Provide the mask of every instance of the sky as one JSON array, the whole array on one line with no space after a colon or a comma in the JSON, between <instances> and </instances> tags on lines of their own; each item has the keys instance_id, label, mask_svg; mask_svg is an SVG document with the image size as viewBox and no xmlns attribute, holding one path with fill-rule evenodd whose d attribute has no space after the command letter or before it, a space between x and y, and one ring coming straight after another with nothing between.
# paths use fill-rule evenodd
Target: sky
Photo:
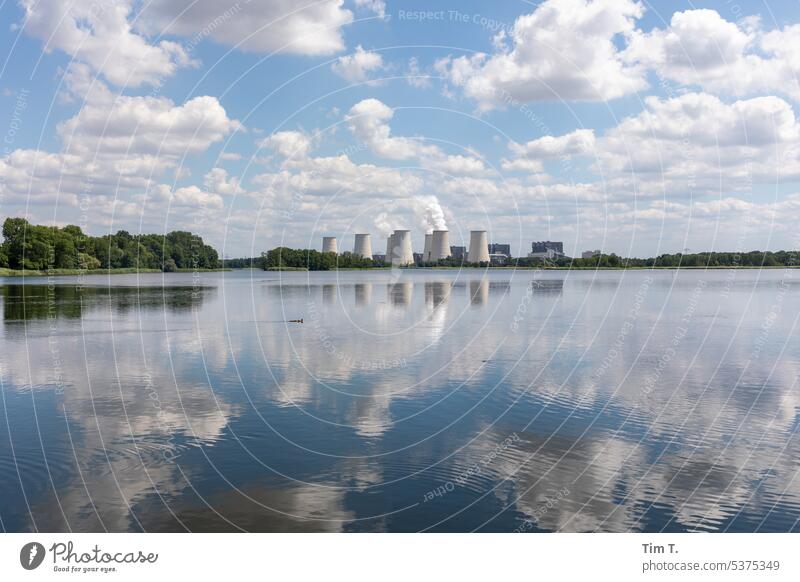
<instances>
[{"instance_id":1,"label":"sky","mask_svg":"<svg viewBox=\"0 0 800 582\"><path fill-rule=\"evenodd\" d=\"M194 231L228 257L255 256L272 247L321 248L322 236L337 236L341 251L352 248L354 233L372 233L374 252L381 252L392 229L411 228L415 250L421 251L426 230L449 228L451 244L467 244L470 229L488 230L490 242L509 243L515 256L528 254L532 240L562 240L568 256L595 249L640 257L676 252L800 249L796 218L800 205L800 126L795 113L800 97L800 14L795 1L645 2L614 0L396 2L392 0L196 0L187 6L170 0L10 0L0 4L0 140L0 218L19 215L40 224L76 224L89 233Z\"/></svg>"}]
</instances>

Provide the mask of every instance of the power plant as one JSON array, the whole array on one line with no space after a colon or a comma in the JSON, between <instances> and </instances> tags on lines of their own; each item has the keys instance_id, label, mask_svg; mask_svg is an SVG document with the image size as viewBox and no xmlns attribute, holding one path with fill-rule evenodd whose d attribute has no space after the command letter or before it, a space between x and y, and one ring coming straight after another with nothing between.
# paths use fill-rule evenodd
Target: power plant
<instances>
[{"instance_id":1,"label":"power plant","mask_svg":"<svg viewBox=\"0 0 800 582\"><path fill-rule=\"evenodd\" d=\"M337 245L337 241L336 237L323 237L322 253L327 253L325 252L338 253Z\"/></svg>"},{"instance_id":2,"label":"power plant","mask_svg":"<svg viewBox=\"0 0 800 582\"><path fill-rule=\"evenodd\" d=\"M424 248L422 258L422 262L431 262L431 249L433 234L425 234Z\"/></svg>"},{"instance_id":3,"label":"power plant","mask_svg":"<svg viewBox=\"0 0 800 582\"><path fill-rule=\"evenodd\" d=\"M413 264L414 262L411 238L411 232L408 230L395 230L392 236L391 251L391 264L394 266L405 266Z\"/></svg>"},{"instance_id":4,"label":"power plant","mask_svg":"<svg viewBox=\"0 0 800 582\"><path fill-rule=\"evenodd\" d=\"M450 250L449 235L449 231L445 230L434 230L432 234L432 239L430 253L430 261L438 261L444 259L450 258L451 254Z\"/></svg>"},{"instance_id":5,"label":"power plant","mask_svg":"<svg viewBox=\"0 0 800 582\"><path fill-rule=\"evenodd\" d=\"M490 260L488 249L488 241L487 232L483 230L477 230L470 233L470 243L468 253L468 262L473 263L488 263Z\"/></svg>"},{"instance_id":6,"label":"power plant","mask_svg":"<svg viewBox=\"0 0 800 582\"><path fill-rule=\"evenodd\" d=\"M394 266L403 267L421 263L433 263L453 259L471 264L490 263L493 259L490 249L500 247L508 248L508 245L489 245L486 230L470 230L470 244L468 248L450 245L450 231L443 229L437 229L424 235L424 248L422 254L413 252L411 231L407 229L397 229L386 238L386 253L385 258L378 255L374 255L370 233L354 233L353 255L361 258L381 261ZM339 253L337 237L323 236L322 253Z\"/></svg>"},{"instance_id":7,"label":"power plant","mask_svg":"<svg viewBox=\"0 0 800 582\"><path fill-rule=\"evenodd\" d=\"M371 234L361 233L363 234L355 234L355 238L353 255L367 259L372 259Z\"/></svg>"},{"instance_id":8,"label":"power plant","mask_svg":"<svg viewBox=\"0 0 800 582\"><path fill-rule=\"evenodd\" d=\"M393 257L394 251L394 236L392 233L387 239L387 243L385 260L387 264L392 264Z\"/></svg>"}]
</instances>

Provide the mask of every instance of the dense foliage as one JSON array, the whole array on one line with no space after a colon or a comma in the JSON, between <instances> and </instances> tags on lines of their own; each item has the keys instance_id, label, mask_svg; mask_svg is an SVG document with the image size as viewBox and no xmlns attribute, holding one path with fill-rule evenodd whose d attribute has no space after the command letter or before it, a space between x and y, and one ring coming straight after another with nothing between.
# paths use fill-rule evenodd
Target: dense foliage
<instances>
[{"instance_id":1,"label":"dense foliage","mask_svg":"<svg viewBox=\"0 0 800 582\"><path fill-rule=\"evenodd\" d=\"M601 254L588 259L566 257L551 261L528 257L513 259L510 263L519 266L543 266L577 268L645 268L660 267L664 268L679 267L778 267L782 266L791 267L800 266L798 253L789 251L750 251L741 253L729 252L715 252L663 254L652 258L626 258L613 254Z\"/></svg>"},{"instance_id":2,"label":"dense foliage","mask_svg":"<svg viewBox=\"0 0 800 582\"><path fill-rule=\"evenodd\" d=\"M348 252L339 254L333 253L323 253L315 250L295 249L284 247L279 247L262 254L261 267L265 269L300 268L314 271L329 270L339 268L370 268L384 265L375 265L371 259L366 259Z\"/></svg>"},{"instance_id":3,"label":"dense foliage","mask_svg":"<svg viewBox=\"0 0 800 582\"><path fill-rule=\"evenodd\" d=\"M62 228L34 225L21 218L7 218L3 224L3 243L0 247L0 267L35 270L60 269L135 268L164 270L217 268L219 264L217 251L204 243L201 237L185 231L174 231L165 235L155 234L133 235L122 229L115 234L98 237L87 236L78 226L69 225Z\"/></svg>"},{"instance_id":4,"label":"dense foliage","mask_svg":"<svg viewBox=\"0 0 800 582\"><path fill-rule=\"evenodd\" d=\"M262 258L236 258L222 259L222 267L229 269L234 269L257 268L261 266Z\"/></svg>"}]
</instances>

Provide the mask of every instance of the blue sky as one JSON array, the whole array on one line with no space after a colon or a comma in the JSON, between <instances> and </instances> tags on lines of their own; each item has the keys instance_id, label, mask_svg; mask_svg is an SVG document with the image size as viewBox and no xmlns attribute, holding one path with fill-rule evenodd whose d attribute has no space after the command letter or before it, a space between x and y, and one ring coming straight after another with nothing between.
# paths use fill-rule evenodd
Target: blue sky
<instances>
[{"instance_id":1,"label":"blue sky","mask_svg":"<svg viewBox=\"0 0 800 582\"><path fill-rule=\"evenodd\" d=\"M427 229L447 227L454 244L466 239L471 228L489 229L492 241L510 243L515 254L527 254L532 240L563 240L570 255L597 248L633 257L684 250L733 250L798 248L793 218L800 207L800 125L794 117L800 93L800 19L792 2L636 2L632 0L565 0L558 2L397 2L376 0L195 2L189 10L176 13L172 2L22 0L2 4L0 95L3 103L0 216L23 216L40 223L78 224L94 235L120 229L148 232L187 229L199 232L228 256L253 255L277 245L319 248L324 235L340 236L340 248L348 249L354 232L372 232L376 250L391 228L411 228L418 248Z\"/></svg>"}]
</instances>

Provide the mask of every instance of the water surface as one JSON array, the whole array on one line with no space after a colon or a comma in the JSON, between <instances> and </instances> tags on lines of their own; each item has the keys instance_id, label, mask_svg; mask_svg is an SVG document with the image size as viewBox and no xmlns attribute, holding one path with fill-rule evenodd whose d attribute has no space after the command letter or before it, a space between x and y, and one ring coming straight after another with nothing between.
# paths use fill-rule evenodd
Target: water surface
<instances>
[{"instance_id":1,"label":"water surface","mask_svg":"<svg viewBox=\"0 0 800 582\"><path fill-rule=\"evenodd\" d=\"M798 403L800 285L791 271L553 271L411 270L399 272L266 273L261 271L73 278L0 279L0 383L0 526L7 531L797 531L800 514Z\"/></svg>"}]
</instances>

